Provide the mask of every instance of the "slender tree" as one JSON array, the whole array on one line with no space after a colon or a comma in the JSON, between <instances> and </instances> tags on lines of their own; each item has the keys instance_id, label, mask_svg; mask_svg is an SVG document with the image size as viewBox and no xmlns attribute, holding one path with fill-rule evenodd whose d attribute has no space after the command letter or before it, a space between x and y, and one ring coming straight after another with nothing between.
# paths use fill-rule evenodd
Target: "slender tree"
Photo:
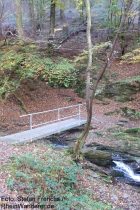
<instances>
[{"instance_id":1,"label":"slender tree","mask_svg":"<svg viewBox=\"0 0 140 210\"><path fill-rule=\"evenodd\" d=\"M2 21L4 13L4 4L3 0L0 0L0 36L2 36Z\"/></svg>"},{"instance_id":2,"label":"slender tree","mask_svg":"<svg viewBox=\"0 0 140 210\"><path fill-rule=\"evenodd\" d=\"M116 35L113 42L111 51L107 58L106 62L104 66L101 70L97 76L98 77L92 77L94 78L92 82L92 90L90 89L91 75L92 57L92 52L91 45L92 47L91 40L91 36L90 31L91 27L91 23L90 4L90 0L86 0L87 21L87 33L88 51L88 57L89 57L88 61L88 65L86 73L86 99L87 117L87 122L84 130L80 137L78 139L75 146L74 151L75 159L79 159L81 150L85 142L88 135L91 123L92 117L92 108L95 97L96 90L108 67L112 58L113 53L115 49L115 48L119 35L124 27L125 23L127 19L130 7L132 0L126 0L126 4L125 5L123 14L118 31L117 30Z\"/></svg>"},{"instance_id":3,"label":"slender tree","mask_svg":"<svg viewBox=\"0 0 140 210\"><path fill-rule=\"evenodd\" d=\"M138 33L140 36L140 1L139 1L138 14Z\"/></svg>"},{"instance_id":4,"label":"slender tree","mask_svg":"<svg viewBox=\"0 0 140 210\"><path fill-rule=\"evenodd\" d=\"M60 19L63 24L65 19L64 8L64 4L65 4L64 0L61 0L60 11Z\"/></svg>"},{"instance_id":5,"label":"slender tree","mask_svg":"<svg viewBox=\"0 0 140 210\"><path fill-rule=\"evenodd\" d=\"M34 1L35 0L29 0L28 5L29 3L29 15L31 28L33 35L35 32L36 28L35 15L34 6L35 8Z\"/></svg>"},{"instance_id":6,"label":"slender tree","mask_svg":"<svg viewBox=\"0 0 140 210\"><path fill-rule=\"evenodd\" d=\"M55 13L56 5L55 0L51 0L50 13L50 34L53 35L54 35L55 23Z\"/></svg>"},{"instance_id":7,"label":"slender tree","mask_svg":"<svg viewBox=\"0 0 140 210\"><path fill-rule=\"evenodd\" d=\"M22 4L21 0L15 0L16 12L16 23L18 34L18 36L20 40L24 40L24 33L23 29L22 16Z\"/></svg>"}]
</instances>

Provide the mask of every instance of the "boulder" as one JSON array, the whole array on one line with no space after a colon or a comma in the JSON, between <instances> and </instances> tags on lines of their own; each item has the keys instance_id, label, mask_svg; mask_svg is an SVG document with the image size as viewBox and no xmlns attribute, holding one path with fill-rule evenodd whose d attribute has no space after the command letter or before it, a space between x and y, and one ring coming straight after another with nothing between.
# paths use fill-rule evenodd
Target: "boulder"
<instances>
[{"instance_id":1,"label":"boulder","mask_svg":"<svg viewBox=\"0 0 140 210\"><path fill-rule=\"evenodd\" d=\"M91 162L100 166L108 166L112 164L112 153L111 153L107 151L96 150L95 148L85 147L82 152L85 158Z\"/></svg>"}]
</instances>

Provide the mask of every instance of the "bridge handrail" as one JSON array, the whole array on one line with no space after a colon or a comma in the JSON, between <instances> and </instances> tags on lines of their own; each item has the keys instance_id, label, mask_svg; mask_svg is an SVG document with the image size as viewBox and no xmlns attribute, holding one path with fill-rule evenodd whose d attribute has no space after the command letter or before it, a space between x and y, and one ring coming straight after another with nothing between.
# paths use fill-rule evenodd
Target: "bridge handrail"
<instances>
[{"instance_id":1,"label":"bridge handrail","mask_svg":"<svg viewBox=\"0 0 140 210\"><path fill-rule=\"evenodd\" d=\"M82 103L78 104L69 106L61 107L56 109L43 111L41 112L37 112L31 113L24 115L19 116L22 118L23 117L28 117L29 115L29 120L30 128L31 130L34 126L35 127L43 125L54 122L59 121L65 119L72 118L70 117L78 116L80 121L81 116L81 106L82 106L86 103ZM47 122L34 125L33 124L33 116L36 115L46 113L52 112L56 111L57 111L57 120L49 121L47 121ZM72 107L76 107L80 108L78 110L78 114L74 115L69 115L71 116L61 118L60 115L60 111L64 109L74 108Z\"/></svg>"},{"instance_id":2,"label":"bridge handrail","mask_svg":"<svg viewBox=\"0 0 140 210\"><path fill-rule=\"evenodd\" d=\"M22 117L23 117L31 115L36 115L50 112L57 111L63 109L71 108L74 107L83 106L84 104L85 103L81 104L78 104L69 106L61 107L60 107L56 109L48 110L40 112L35 112L24 115L19 116Z\"/></svg>"}]
</instances>

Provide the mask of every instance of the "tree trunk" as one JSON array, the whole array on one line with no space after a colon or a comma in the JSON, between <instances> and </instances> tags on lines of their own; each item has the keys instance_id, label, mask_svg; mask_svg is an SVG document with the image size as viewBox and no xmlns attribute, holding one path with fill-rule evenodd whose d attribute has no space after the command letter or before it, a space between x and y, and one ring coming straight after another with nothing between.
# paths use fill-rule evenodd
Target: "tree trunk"
<instances>
[{"instance_id":1,"label":"tree trunk","mask_svg":"<svg viewBox=\"0 0 140 210\"><path fill-rule=\"evenodd\" d=\"M34 5L34 0L29 0L29 14L30 18L29 16L30 20L31 30L32 34L34 34L36 30L35 16Z\"/></svg>"},{"instance_id":2,"label":"tree trunk","mask_svg":"<svg viewBox=\"0 0 140 210\"><path fill-rule=\"evenodd\" d=\"M21 0L15 0L16 8L16 23L18 34L18 36L20 40L24 40L24 35L22 21L22 5Z\"/></svg>"},{"instance_id":3,"label":"tree trunk","mask_svg":"<svg viewBox=\"0 0 140 210\"><path fill-rule=\"evenodd\" d=\"M62 24L63 24L65 20L65 16L64 12L65 4L64 0L61 0L61 5L62 3L60 10L60 20Z\"/></svg>"},{"instance_id":4,"label":"tree trunk","mask_svg":"<svg viewBox=\"0 0 140 210\"><path fill-rule=\"evenodd\" d=\"M2 21L4 13L4 2L1 0L0 1L0 38L3 34L2 31L3 33L2 28Z\"/></svg>"},{"instance_id":5,"label":"tree trunk","mask_svg":"<svg viewBox=\"0 0 140 210\"><path fill-rule=\"evenodd\" d=\"M51 4L50 13L50 35L54 35L55 23L55 9L56 5L54 1L55 0L51 0Z\"/></svg>"},{"instance_id":6,"label":"tree trunk","mask_svg":"<svg viewBox=\"0 0 140 210\"><path fill-rule=\"evenodd\" d=\"M140 2L139 4L139 9L138 7L139 12L138 17L138 35L140 35Z\"/></svg>"},{"instance_id":7,"label":"tree trunk","mask_svg":"<svg viewBox=\"0 0 140 210\"><path fill-rule=\"evenodd\" d=\"M1 38L3 34L2 31L2 24L0 20L0 38Z\"/></svg>"},{"instance_id":8,"label":"tree trunk","mask_svg":"<svg viewBox=\"0 0 140 210\"><path fill-rule=\"evenodd\" d=\"M62 9L60 9L60 20L63 24L64 20L64 10Z\"/></svg>"},{"instance_id":9,"label":"tree trunk","mask_svg":"<svg viewBox=\"0 0 140 210\"><path fill-rule=\"evenodd\" d=\"M128 38L126 37L126 33L130 27L131 24L129 24L129 20L130 12L133 1L134 0L127 0L125 5L124 8L124 13L128 15L125 17L124 23L123 23L121 32L120 37L121 55L122 54L123 56L126 52L128 45Z\"/></svg>"},{"instance_id":10,"label":"tree trunk","mask_svg":"<svg viewBox=\"0 0 140 210\"><path fill-rule=\"evenodd\" d=\"M76 144L75 151L76 156L78 157L80 155L79 153L82 147L82 142L86 140L90 126L92 118L92 104L90 93L91 74L92 64L92 54L93 56L92 49L91 32L91 11L90 0L86 0L86 4L87 18L87 34L88 52L88 64L86 72L86 100L87 118L87 123L84 131L81 136L78 140Z\"/></svg>"},{"instance_id":11,"label":"tree trunk","mask_svg":"<svg viewBox=\"0 0 140 210\"><path fill-rule=\"evenodd\" d=\"M84 130L82 134L77 141L75 147L74 151L75 159L79 159L81 150L85 142L88 135L92 118L92 108L93 102L95 98L95 94L99 83L104 75L110 63L110 61L112 57L119 35L122 30L127 19L129 10L130 8L130 4L126 4L124 11L119 28L114 39L113 43L112 48L106 62L104 67L103 68L99 73L97 77L94 81L92 81L93 86L92 91L88 88L90 87L89 84L90 74L89 67L91 64L90 62L92 61L90 56L92 55L90 51L91 50L90 47L89 37L91 38L91 35L89 36L89 30L91 21L88 19L92 17L89 14L90 1L91 0L86 0L87 14L87 34L88 42L89 58L87 71L87 75L86 92L86 96L87 114L87 123ZM130 1L129 3L131 3L131 0ZM91 91L91 95L90 93Z\"/></svg>"}]
</instances>

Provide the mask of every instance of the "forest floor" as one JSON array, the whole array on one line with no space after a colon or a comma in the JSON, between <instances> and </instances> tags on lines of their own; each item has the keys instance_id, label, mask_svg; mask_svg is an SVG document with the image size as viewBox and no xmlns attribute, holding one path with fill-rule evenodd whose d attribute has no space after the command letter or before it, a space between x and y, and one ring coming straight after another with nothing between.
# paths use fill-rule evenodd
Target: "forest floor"
<instances>
[{"instance_id":1,"label":"forest floor","mask_svg":"<svg viewBox=\"0 0 140 210\"><path fill-rule=\"evenodd\" d=\"M121 209L126 210L139 210L140 200L140 194L139 189L126 184L119 182L117 182L113 183L110 179L109 181L105 178L101 176L97 173L91 173L91 171L87 169L86 169L82 178L82 182L85 188L92 191L93 195L93 199L97 201L102 201L103 203L110 204L112 205L112 209L116 209L117 210ZM10 158L15 155L17 156L22 155L26 153L32 153L32 155L37 154L37 152L41 154L47 152L47 145L46 147L42 144L33 143L20 146L8 145L4 143L0 142L0 165L1 167L12 159ZM6 182L9 176L8 172L6 170L0 170L0 196L11 197L17 198L15 197L20 196L22 196L16 191L10 191L7 187L7 182ZM93 209L94 210L94 206Z\"/></svg>"},{"instance_id":2,"label":"forest floor","mask_svg":"<svg viewBox=\"0 0 140 210\"><path fill-rule=\"evenodd\" d=\"M109 128L114 128L117 126L122 126L125 128L139 127L140 121L138 120L131 120L115 112L115 111L124 107L128 107L140 111L140 93L134 94L133 101L127 102L117 102L113 100L109 99L105 99L101 101L96 99L93 106L93 117L92 126L93 128L90 132L87 141L87 143L95 142L106 145L113 146L116 144L116 141L111 141L107 138L103 136L95 136L94 133L95 131L104 135ZM19 97L23 102L25 106L27 113L38 112L57 108L85 102L85 100L79 97L73 90L69 89L57 89L49 87L46 83L41 82L37 82L34 87L31 86L26 83L22 86L19 92ZM83 179L86 188L92 188L94 200L98 200L112 204L113 208L114 209L135 210L139 210L140 204L140 193L138 189L126 184L118 182L114 184L113 182L107 183L102 179L98 177L94 177L94 180L84 178L86 177L90 177L90 172L87 170L85 170L85 176ZM23 111L23 107L20 106L18 101L12 96L5 101L0 101L0 136L16 132L23 130L28 129L28 119L23 119L19 116L26 113ZM43 146L45 145L34 143L21 146L11 145L6 145L4 142L0 142L0 166L4 165L9 159L12 155L16 154L17 155L22 154L30 152L34 153L37 150L41 152L45 152L48 148ZM117 73L117 80L139 75L140 71L140 64L136 64L130 65L126 64L122 64L118 61L114 61L109 72L110 74ZM10 195L11 193L6 186L6 180L8 176L5 172L0 171L0 195ZM47 116L42 116L40 120L49 120L52 118ZM128 122L121 125L117 125L121 120L125 120ZM112 115L107 116L106 113L109 112L114 112ZM65 44L65 48L68 48L69 44ZM73 42L68 43L71 45ZM75 49L77 47L74 45Z\"/></svg>"}]
</instances>

